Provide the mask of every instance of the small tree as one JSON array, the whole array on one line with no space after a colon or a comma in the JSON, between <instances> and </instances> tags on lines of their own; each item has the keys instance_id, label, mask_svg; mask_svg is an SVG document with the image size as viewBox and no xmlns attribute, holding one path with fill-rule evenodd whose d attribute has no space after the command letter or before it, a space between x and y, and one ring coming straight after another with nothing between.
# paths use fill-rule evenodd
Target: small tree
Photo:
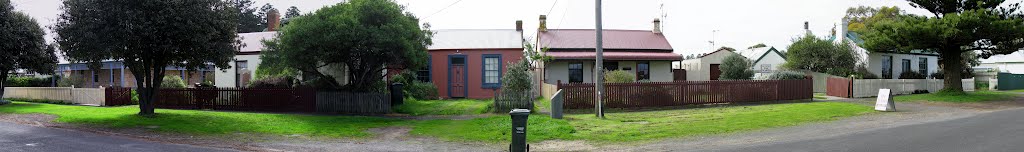
<instances>
[{"instance_id":1,"label":"small tree","mask_svg":"<svg viewBox=\"0 0 1024 152\"><path fill-rule=\"evenodd\" d=\"M786 54L787 60L783 67L789 69L801 69L841 76L846 76L854 74L858 59L859 58L856 52L850 44L845 42L837 43L816 37L812 34L808 33L802 37L794 40Z\"/></svg>"},{"instance_id":2,"label":"small tree","mask_svg":"<svg viewBox=\"0 0 1024 152\"><path fill-rule=\"evenodd\" d=\"M54 53L54 47L47 44L44 38L44 32L37 22L29 16L23 13L15 11L9 0L0 0L0 32L0 62L0 96L3 96L4 87L8 77L8 72L19 69L27 70L27 72L36 72L46 74L50 74L54 71L57 58ZM0 105L7 102L0 98Z\"/></svg>"},{"instance_id":3,"label":"small tree","mask_svg":"<svg viewBox=\"0 0 1024 152\"><path fill-rule=\"evenodd\" d=\"M750 68L752 67L750 61L744 57L737 54L733 54L723 59L722 63L719 67L722 73L721 74L720 79L725 80L749 80L754 75L754 71Z\"/></svg>"},{"instance_id":4,"label":"small tree","mask_svg":"<svg viewBox=\"0 0 1024 152\"><path fill-rule=\"evenodd\" d=\"M636 81L635 79L635 75L629 72L628 72L621 70L614 70L616 71L607 72L605 78L605 82L612 83L631 83Z\"/></svg>"},{"instance_id":5,"label":"small tree","mask_svg":"<svg viewBox=\"0 0 1024 152\"><path fill-rule=\"evenodd\" d=\"M161 87L159 88L187 88L187 85L181 77L177 76L164 76L162 79Z\"/></svg>"},{"instance_id":6,"label":"small tree","mask_svg":"<svg viewBox=\"0 0 1024 152\"><path fill-rule=\"evenodd\" d=\"M128 1L71 0L64 0L62 11L52 28L58 34L55 38L61 49L71 62L87 62L91 68L98 69L102 60L122 61L134 75L139 96L140 115L149 116L155 114L153 103L168 66L176 66L191 70L206 68L211 64L223 69L229 68L228 63L236 53L238 45L236 29L238 25L238 11L230 3L218 0Z\"/></svg>"}]
</instances>

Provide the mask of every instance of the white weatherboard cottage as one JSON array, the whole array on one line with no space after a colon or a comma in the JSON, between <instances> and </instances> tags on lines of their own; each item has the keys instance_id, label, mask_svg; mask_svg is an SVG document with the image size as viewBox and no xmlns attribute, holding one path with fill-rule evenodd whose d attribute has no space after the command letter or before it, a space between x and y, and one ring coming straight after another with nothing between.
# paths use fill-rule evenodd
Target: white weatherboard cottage
<instances>
[{"instance_id":1,"label":"white weatherboard cottage","mask_svg":"<svg viewBox=\"0 0 1024 152\"><path fill-rule=\"evenodd\" d=\"M981 65L974 67L975 71L982 72L989 71L1005 73L1024 74L1024 51L1019 51L1011 54L1001 55L996 55L991 57L987 59L980 59Z\"/></svg>"},{"instance_id":2,"label":"white weatherboard cottage","mask_svg":"<svg viewBox=\"0 0 1024 152\"><path fill-rule=\"evenodd\" d=\"M262 40L269 40L274 38L277 32L269 32L241 33L237 35L241 39L242 45L236 54L233 61L228 64L232 67L225 70L218 70L215 74L215 86L220 87L243 87L254 78L256 69L261 62L260 57L260 53L264 47Z\"/></svg>"},{"instance_id":3,"label":"white weatherboard cottage","mask_svg":"<svg viewBox=\"0 0 1024 152\"><path fill-rule=\"evenodd\" d=\"M734 52L741 55L751 61L752 65L751 69L755 72L754 78L761 78L769 75L779 69L786 61L786 56L774 47L764 47L760 48L755 48Z\"/></svg>"},{"instance_id":4,"label":"white weatherboard cottage","mask_svg":"<svg viewBox=\"0 0 1024 152\"><path fill-rule=\"evenodd\" d=\"M721 73L719 67L722 63L722 60L729 56L738 54L737 53L723 49L719 49L719 50L691 59L681 61L680 65L682 69L685 69L686 73L686 81L698 81L719 80Z\"/></svg>"},{"instance_id":5,"label":"white weatherboard cottage","mask_svg":"<svg viewBox=\"0 0 1024 152\"><path fill-rule=\"evenodd\" d=\"M842 26L837 26L841 29L834 38L837 43L848 42L854 47L861 59L857 62L867 65L868 70L880 78L889 79L899 79L900 74L906 71L921 73L927 76L938 72L938 54L931 52L927 52L916 50L907 53L885 52L871 52L859 46L864 42L856 33L849 32L847 28L849 21L844 18Z\"/></svg>"}]
</instances>

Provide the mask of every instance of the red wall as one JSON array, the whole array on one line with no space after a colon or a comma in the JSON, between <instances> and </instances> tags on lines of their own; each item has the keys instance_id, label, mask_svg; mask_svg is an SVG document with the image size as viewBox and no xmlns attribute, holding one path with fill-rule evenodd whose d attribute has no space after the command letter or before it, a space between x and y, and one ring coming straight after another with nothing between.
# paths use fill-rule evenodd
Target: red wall
<instances>
[{"instance_id":1,"label":"red wall","mask_svg":"<svg viewBox=\"0 0 1024 152\"><path fill-rule=\"evenodd\" d=\"M448 95L448 63L449 55L453 55L457 54L466 56L467 60L467 72L468 78L466 84L468 90L467 94L467 98L482 99L492 98L495 94L497 89L482 88L482 69L483 63L482 59L484 54L501 54L502 65L502 77L506 73L508 65L512 62L517 62L523 58L523 51L520 47L515 49L485 49L447 50L430 50L429 53L431 57L431 77L432 81L438 89L438 95L442 98L450 98Z\"/></svg>"}]
</instances>

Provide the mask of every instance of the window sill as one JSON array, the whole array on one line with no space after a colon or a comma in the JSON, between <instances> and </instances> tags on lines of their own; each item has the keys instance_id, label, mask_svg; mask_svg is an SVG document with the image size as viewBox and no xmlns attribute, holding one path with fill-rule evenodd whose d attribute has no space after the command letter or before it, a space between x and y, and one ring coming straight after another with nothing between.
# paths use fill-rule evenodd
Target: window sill
<instances>
[{"instance_id":1,"label":"window sill","mask_svg":"<svg viewBox=\"0 0 1024 152\"><path fill-rule=\"evenodd\" d=\"M483 84L482 87L484 89L497 89L501 88L501 85L499 84Z\"/></svg>"}]
</instances>

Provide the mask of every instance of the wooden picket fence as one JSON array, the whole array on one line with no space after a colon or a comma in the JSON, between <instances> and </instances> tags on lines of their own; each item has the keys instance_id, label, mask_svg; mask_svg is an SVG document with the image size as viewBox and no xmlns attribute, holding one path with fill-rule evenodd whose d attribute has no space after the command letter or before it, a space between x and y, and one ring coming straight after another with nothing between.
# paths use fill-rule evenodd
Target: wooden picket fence
<instances>
[{"instance_id":1,"label":"wooden picket fence","mask_svg":"<svg viewBox=\"0 0 1024 152\"><path fill-rule=\"evenodd\" d=\"M313 112L315 108L316 93L314 89L308 88L263 89L259 88L190 88L186 89L160 89L153 106L158 108L179 109L206 109L217 110L250 111L285 112Z\"/></svg>"},{"instance_id":2,"label":"wooden picket fence","mask_svg":"<svg viewBox=\"0 0 1024 152\"><path fill-rule=\"evenodd\" d=\"M527 109L534 110L533 99L535 99L535 94L529 91L516 92L512 91L506 92L503 91L494 98L494 104L493 106L495 111L501 112L505 112L509 111L513 109Z\"/></svg>"},{"instance_id":3,"label":"wooden picket fence","mask_svg":"<svg viewBox=\"0 0 1024 152\"><path fill-rule=\"evenodd\" d=\"M391 112L391 97L385 93L355 93L347 92L325 91L316 92L316 112L320 113L335 114L385 114Z\"/></svg>"},{"instance_id":4,"label":"wooden picket fence","mask_svg":"<svg viewBox=\"0 0 1024 152\"><path fill-rule=\"evenodd\" d=\"M694 81L660 82L616 83L605 83L605 108L629 108L675 106L698 104L751 102L768 101L800 100L813 98L813 86L811 78L800 80L746 80L724 81ZM569 109L583 109L594 108L595 87L593 83L582 83L562 84L558 83L558 88L564 90L564 108Z\"/></svg>"}]
</instances>

